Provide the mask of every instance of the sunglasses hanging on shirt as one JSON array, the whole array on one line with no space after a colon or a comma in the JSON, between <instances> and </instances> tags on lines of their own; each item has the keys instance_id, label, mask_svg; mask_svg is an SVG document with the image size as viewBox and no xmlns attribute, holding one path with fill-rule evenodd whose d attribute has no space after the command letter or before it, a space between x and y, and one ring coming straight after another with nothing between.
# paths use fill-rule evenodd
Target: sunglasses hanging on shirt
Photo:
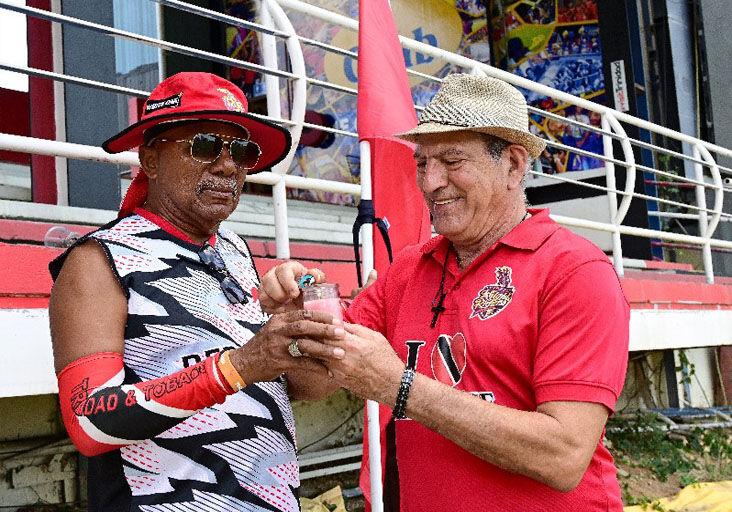
<instances>
[{"instance_id":1,"label":"sunglasses hanging on shirt","mask_svg":"<svg viewBox=\"0 0 732 512\"><path fill-rule=\"evenodd\" d=\"M214 247L206 244L204 248L199 251L198 255L202 263L215 272L216 276L219 281L222 291L229 302L233 304L247 304L252 295L242 288L239 284L233 277L226 267L224 260Z\"/></svg>"}]
</instances>

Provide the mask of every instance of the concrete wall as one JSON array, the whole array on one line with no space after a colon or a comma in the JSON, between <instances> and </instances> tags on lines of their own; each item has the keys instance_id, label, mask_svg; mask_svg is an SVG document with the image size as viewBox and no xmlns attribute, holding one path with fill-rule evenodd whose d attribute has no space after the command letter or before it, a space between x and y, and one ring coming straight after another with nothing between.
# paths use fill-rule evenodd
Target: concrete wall
<instances>
[{"instance_id":1,"label":"concrete wall","mask_svg":"<svg viewBox=\"0 0 732 512\"><path fill-rule=\"evenodd\" d=\"M66 131L68 142L99 146L107 138L120 130L117 115L117 98L115 94L77 85L67 84L65 88ZM107 83L116 83L114 39L92 31L65 25L63 32L64 73ZM73 206L117 210L121 199L120 192L119 167L94 162L75 160L68 160L68 173L69 205ZM62 14L110 26L114 25L112 3L108 0L68 0L63 2Z\"/></svg>"},{"instance_id":2,"label":"concrete wall","mask_svg":"<svg viewBox=\"0 0 732 512\"><path fill-rule=\"evenodd\" d=\"M666 408L672 406L668 391L668 382L663 363L663 351L649 351L631 353L625 383L616 410L634 411L640 408ZM676 372L677 392L682 407L696 407L703 408L722 405L720 398L714 394L719 381L717 368L716 347L710 348L702 347L685 350L686 358L693 367L689 375L689 382L684 384L681 372ZM674 352L675 364L680 367L678 350Z\"/></svg>"},{"instance_id":3,"label":"concrete wall","mask_svg":"<svg viewBox=\"0 0 732 512\"><path fill-rule=\"evenodd\" d=\"M17 507L38 503L55 504L75 501L79 498L78 471L78 454L65 438L65 431L60 419L57 395L38 395L22 397L0 398L0 483L0 510L13 510Z\"/></svg>"},{"instance_id":4,"label":"concrete wall","mask_svg":"<svg viewBox=\"0 0 732 512\"><path fill-rule=\"evenodd\" d=\"M732 148L732 97L729 93L732 76L730 69L730 58L732 54L732 32L729 28L731 4L729 0L700 0L704 33L708 70L715 143L726 148ZM732 276L732 255L715 254L714 258L715 274L720 275ZM722 222L715 233L715 238L720 238L732 240L732 222ZM732 213L732 194L725 194L724 212ZM720 158L718 162L728 167L732 167L732 158Z\"/></svg>"},{"instance_id":5,"label":"concrete wall","mask_svg":"<svg viewBox=\"0 0 732 512\"><path fill-rule=\"evenodd\" d=\"M732 54L732 33L729 26L732 6L728 0L700 0L702 8L702 17L709 75L713 117L715 142L720 145L732 149L732 97L729 93L729 86L732 75L730 68L730 58ZM728 158L719 161L725 165L732 168L732 159Z\"/></svg>"},{"instance_id":6,"label":"concrete wall","mask_svg":"<svg viewBox=\"0 0 732 512\"><path fill-rule=\"evenodd\" d=\"M363 401L345 390L341 390L324 400L313 402L297 401L292 403L296 422L298 449L305 453L337 447L361 443L363 427Z\"/></svg>"}]
</instances>

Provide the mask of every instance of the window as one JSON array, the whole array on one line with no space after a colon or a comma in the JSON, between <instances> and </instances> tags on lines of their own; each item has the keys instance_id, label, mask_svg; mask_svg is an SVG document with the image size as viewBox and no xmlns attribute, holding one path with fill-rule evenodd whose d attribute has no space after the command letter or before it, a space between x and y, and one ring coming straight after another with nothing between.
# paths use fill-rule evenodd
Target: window
<instances>
[{"instance_id":1,"label":"window","mask_svg":"<svg viewBox=\"0 0 732 512\"><path fill-rule=\"evenodd\" d=\"M0 62L18 66L27 66L28 62L27 39L27 24L25 15L5 10L0 10ZM0 70L0 88L9 89L17 91L28 92L28 77L23 74ZM25 6L25 0L9 0L10 4Z\"/></svg>"}]
</instances>

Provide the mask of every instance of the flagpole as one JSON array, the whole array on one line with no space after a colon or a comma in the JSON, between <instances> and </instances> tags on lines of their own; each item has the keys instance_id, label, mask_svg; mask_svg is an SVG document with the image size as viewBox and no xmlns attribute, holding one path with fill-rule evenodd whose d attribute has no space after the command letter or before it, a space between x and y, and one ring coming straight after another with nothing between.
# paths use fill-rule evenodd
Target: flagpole
<instances>
[{"instance_id":1,"label":"flagpole","mask_svg":"<svg viewBox=\"0 0 732 512\"><path fill-rule=\"evenodd\" d=\"M379 405L377 401L367 400L369 463L371 506L372 512L383 512L382 466L379 413ZM371 150L369 141L359 141L360 161L361 200L372 200L372 187ZM362 271L363 283L367 281L369 273L374 267L373 224L364 224L361 229L362 251Z\"/></svg>"},{"instance_id":2,"label":"flagpole","mask_svg":"<svg viewBox=\"0 0 732 512\"><path fill-rule=\"evenodd\" d=\"M361 200L372 200L371 163L371 154L369 141L359 141L360 161ZM372 223L366 223L361 228L360 238L362 242L362 276L364 284L367 280L369 274L374 267L373 227Z\"/></svg>"}]
</instances>

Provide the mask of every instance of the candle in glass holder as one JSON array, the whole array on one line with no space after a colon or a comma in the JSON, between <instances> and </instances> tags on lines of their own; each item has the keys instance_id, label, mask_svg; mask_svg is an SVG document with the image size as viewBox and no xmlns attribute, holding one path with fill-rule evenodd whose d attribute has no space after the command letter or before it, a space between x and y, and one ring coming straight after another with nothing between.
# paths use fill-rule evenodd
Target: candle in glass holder
<instances>
[{"instance_id":1,"label":"candle in glass holder","mask_svg":"<svg viewBox=\"0 0 732 512\"><path fill-rule=\"evenodd\" d=\"M325 283L323 284L314 284L303 288L303 305L306 310L313 310L325 312L331 314L335 319L343 320L343 310L339 293L338 284Z\"/></svg>"}]
</instances>

